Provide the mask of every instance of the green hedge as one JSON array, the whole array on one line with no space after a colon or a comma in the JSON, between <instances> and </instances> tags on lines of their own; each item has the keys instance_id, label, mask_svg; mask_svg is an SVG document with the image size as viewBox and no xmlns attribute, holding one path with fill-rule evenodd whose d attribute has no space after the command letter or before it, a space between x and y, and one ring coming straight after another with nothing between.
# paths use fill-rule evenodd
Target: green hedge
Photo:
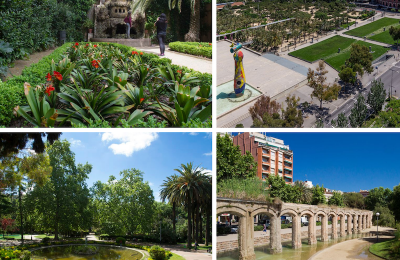
<instances>
[{"instance_id":1,"label":"green hedge","mask_svg":"<svg viewBox=\"0 0 400 260\"><path fill-rule=\"evenodd\" d=\"M177 41L179 42L173 42L169 43L169 47L173 50L179 52L190 54L198 56L204 56L202 57L212 58L212 45L211 43L199 42L181 42Z\"/></svg>"},{"instance_id":2,"label":"green hedge","mask_svg":"<svg viewBox=\"0 0 400 260\"><path fill-rule=\"evenodd\" d=\"M13 111L14 107L26 104L26 98L23 91L23 86L25 82L29 82L33 86L46 82L45 75L50 72L51 66L51 61L54 60L57 64L64 56L62 55L66 52L67 48L71 46L71 43L66 43L54 51L54 52L47 56L42 58L39 62L25 68L20 76L16 76L4 82L0 82L0 126L8 126L13 117ZM186 67L175 65L171 65L172 70L180 70L184 73L192 73L192 76L198 77L200 81L199 85L207 85L211 86L212 82L212 76L208 73L202 73ZM147 53L143 53L143 60L153 66L164 66L171 64L171 60L166 58L161 58L155 54ZM124 45L113 43L94 43L100 45L104 45L108 44L120 48L123 52L130 53L133 51L140 51L140 50Z\"/></svg>"}]
</instances>

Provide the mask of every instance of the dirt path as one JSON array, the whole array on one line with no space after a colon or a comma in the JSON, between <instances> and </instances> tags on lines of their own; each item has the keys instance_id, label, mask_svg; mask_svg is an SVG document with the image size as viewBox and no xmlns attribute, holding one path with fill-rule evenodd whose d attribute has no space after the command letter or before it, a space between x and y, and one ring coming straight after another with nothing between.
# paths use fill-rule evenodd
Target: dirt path
<instances>
[{"instance_id":1,"label":"dirt path","mask_svg":"<svg viewBox=\"0 0 400 260\"><path fill-rule=\"evenodd\" d=\"M8 74L6 78L10 78L14 76L18 76L22 74L22 70L27 66L29 66L34 63L36 63L42 59L44 57L51 54L55 49L56 48L52 48L50 49L42 52L38 52L31 54L27 60L17 60L14 62L14 66L13 68L9 68L9 70Z\"/></svg>"}]
</instances>

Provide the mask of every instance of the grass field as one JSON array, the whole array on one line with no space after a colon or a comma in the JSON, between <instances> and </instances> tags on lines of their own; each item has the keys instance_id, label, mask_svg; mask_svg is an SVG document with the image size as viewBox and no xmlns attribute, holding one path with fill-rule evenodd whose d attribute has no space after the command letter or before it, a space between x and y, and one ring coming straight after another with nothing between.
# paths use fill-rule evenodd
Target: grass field
<instances>
[{"instance_id":1,"label":"grass field","mask_svg":"<svg viewBox=\"0 0 400 260\"><path fill-rule=\"evenodd\" d=\"M345 61L350 58L350 51L348 51L340 54L336 56L329 58L325 60L326 62L337 70L340 71L340 67L345 64ZM388 50L382 46L372 44L367 42L362 41L358 41L355 43L369 47L370 45L372 47L371 48L374 53L372 53L373 59L374 60L381 56L382 55Z\"/></svg>"},{"instance_id":2,"label":"grass field","mask_svg":"<svg viewBox=\"0 0 400 260\"><path fill-rule=\"evenodd\" d=\"M373 36L369 37L369 39L384 43L390 44L392 45L396 44L396 43L390 35L389 32L389 30L384 31L386 32L382 32Z\"/></svg>"},{"instance_id":3,"label":"grass field","mask_svg":"<svg viewBox=\"0 0 400 260\"><path fill-rule=\"evenodd\" d=\"M340 49L343 50L351 45L356 40L339 36L335 36L325 40L312 45L290 53L289 54L295 57L297 57L310 62L313 62L317 60L322 59L331 55L338 52L338 48L342 48Z\"/></svg>"},{"instance_id":4,"label":"grass field","mask_svg":"<svg viewBox=\"0 0 400 260\"><path fill-rule=\"evenodd\" d=\"M389 18L385 17L383 18L378 20L360 27L354 29L349 31L345 32L345 34L359 37L363 37L368 35L384 27L388 27L390 25L397 24L399 23L399 19Z\"/></svg>"},{"instance_id":5,"label":"grass field","mask_svg":"<svg viewBox=\"0 0 400 260\"><path fill-rule=\"evenodd\" d=\"M395 245L399 246L399 240L398 242L395 238L394 240L391 240L374 244L370 246L369 251L370 249L370 252L385 259L399 259L400 255L400 253L396 254L392 251L395 251L392 249Z\"/></svg>"},{"instance_id":6,"label":"grass field","mask_svg":"<svg viewBox=\"0 0 400 260\"><path fill-rule=\"evenodd\" d=\"M344 50L347 48L353 43L355 43L369 47L370 46L372 47L373 55L373 60L384 54L388 50L381 46L362 41L359 41L344 37L340 36L335 36L328 39L317 43L302 49L289 53L294 56L302 59L311 62L321 59L325 60L326 62L340 72L340 67L345 64L345 62L350 56L350 50ZM339 54L337 54L338 48L341 48L342 52Z\"/></svg>"},{"instance_id":7,"label":"grass field","mask_svg":"<svg viewBox=\"0 0 400 260\"><path fill-rule=\"evenodd\" d=\"M21 239L21 235L19 234L12 234L8 235L6 234L3 238L3 234L0 234L0 239L11 238L17 239ZM28 236L28 234L26 234L25 233L24 238ZM29 237L30 239L30 234Z\"/></svg>"}]
</instances>

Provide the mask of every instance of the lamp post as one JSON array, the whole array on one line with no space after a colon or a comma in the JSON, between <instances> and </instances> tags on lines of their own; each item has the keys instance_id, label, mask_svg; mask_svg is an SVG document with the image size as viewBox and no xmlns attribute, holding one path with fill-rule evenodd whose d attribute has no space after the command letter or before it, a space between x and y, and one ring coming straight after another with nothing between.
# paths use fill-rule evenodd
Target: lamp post
<instances>
[{"instance_id":1,"label":"lamp post","mask_svg":"<svg viewBox=\"0 0 400 260\"><path fill-rule=\"evenodd\" d=\"M377 222L376 220L377 228L377 243L379 239L378 230L378 222L380 213L378 212L376 212Z\"/></svg>"}]
</instances>

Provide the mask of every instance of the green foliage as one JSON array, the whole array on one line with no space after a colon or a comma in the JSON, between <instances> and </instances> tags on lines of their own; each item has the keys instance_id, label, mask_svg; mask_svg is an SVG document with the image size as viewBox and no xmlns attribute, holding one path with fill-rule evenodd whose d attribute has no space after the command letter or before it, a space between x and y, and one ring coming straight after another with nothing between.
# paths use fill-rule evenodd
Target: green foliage
<instances>
[{"instance_id":1,"label":"green foliage","mask_svg":"<svg viewBox=\"0 0 400 260\"><path fill-rule=\"evenodd\" d=\"M350 124L353 128L357 128L362 126L366 119L367 114L368 110L366 105L365 102L363 95L359 94L357 98L357 100L354 104L353 108L351 109L351 113L349 117Z\"/></svg>"},{"instance_id":2,"label":"green foliage","mask_svg":"<svg viewBox=\"0 0 400 260\"><path fill-rule=\"evenodd\" d=\"M302 111L296 108L300 105L299 104L300 98L294 95L286 98L286 105L284 109L282 109L283 127L293 128L297 128L302 127L304 120L302 115Z\"/></svg>"},{"instance_id":3,"label":"green foliage","mask_svg":"<svg viewBox=\"0 0 400 260\"><path fill-rule=\"evenodd\" d=\"M285 182L284 178L278 175L270 174L272 175L269 175L266 181L267 181L267 185L269 186L268 193L271 198L278 198L285 202L292 203L299 203L301 200L302 195L299 187L290 185Z\"/></svg>"},{"instance_id":4,"label":"green foliage","mask_svg":"<svg viewBox=\"0 0 400 260\"><path fill-rule=\"evenodd\" d=\"M344 82L348 84L354 84L356 79L356 74L350 67L346 67L340 71L339 74L339 78Z\"/></svg>"},{"instance_id":5,"label":"green foliage","mask_svg":"<svg viewBox=\"0 0 400 260\"><path fill-rule=\"evenodd\" d=\"M159 246L154 245L154 246L151 247L149 252L152 259L155 260L164 260L166 259L165 250Z\"/></svg>"},{"instance_id":6,"label":"green foliage","mask_svg":"<svg viewBox=\"0 0 400 260\"><path fill-rule=\"evenodd\" d=\"M224 179L235 178L239 178L243 179L253 177L256 175L257 168L257 164L254 159L250 152L247 151L246 154L242 155L239 146L234 146L232 141L228 134L222 136L218 134L217 137L217 182L221 181Z\"/></svg>"},{"instance_id":7,"label":"green foliage","mask_svg":"<svg viewBox=\"0 0 400 260\"><path fill-rule=\"evenodd\" d=\"M389 205L389 207L392 211L394 215L396 221L397 223L400 219L400 185L394 186L391 198L391 202ZM400 231L400 230L398 227L398 231Z\"/></svg>"},{"instance_id":8,"label":"green foliage","mask_svg":"<svg viewBox=\"0 0 400 260\"><path fill-rule=\"evenodd\" d=\"M380 188L374 188L369 191L369 195L365 198L365 205L368 210L374 210L374 208L378 205L385 206L383 207L389 206L389 204L392 199L392 191L388 188L378 187Z\"/></svg>"},{"instance_id":9,"label":"green foliage","mask_svg":"<svg viewBox=\"0 0 400 260\"><path fill-rule=\"evenodd\" d=\"M372 53L370 53L369 49L367 46L360 44L355 43L351 45L350 54L350 58L346 61L346 65L344 66L351 68L353 72L358 72L358 73L361 77L364 75L364 71L368 73L372 73L373 69L372 65L373 57Z\"/></svg>"},{"instance_id":10,"label":"green foliage","mask_svg":"<svg viewBox=\"0 0 400 260\"><path fill-rule=\"evenodd\" d=\"M380 226L389 227L395 227L395 220L394 216L392 212L387 206L382 206L384 205L377 204L373 210L373 215L374 217L372 219L374 225L376 225L376 213L379 212L380 214L378 221L378 225Z\"/></svg>"},{"instance_id":11,"label":"green foliage","mask_svg":"<svg viewBox=\"0 0 400 260\"><path fill-rule=\"evenodd\" d=\"M326 199L324 195L324 187L322 186L317 185L312 188L312 205L324 204L326 203Z\"/></svg>"},{"instance_id":12,"label":"green foliage","mask_svg":"<svg viewBox=\"0 0 400 260\"><path fill-rule=\"evenodd\" d=\"M169 43L169 47L173 50L179 52L190 54L198 56L204 56L202 57L212 58L212 43L200 42L181 42L177 41L179 42L173 42Z\"/></svg>"},{"instance_id":13,"label":"green foliage","mask_svg":"<svg viewBox=\"0 0 400 260\"><path fill-rule=\"evenodd\" d=\"M117 239L116 237L116 244L119 245L125 245L126 239L122 237L118 237Z\"/></svg>"},{"instance_id":14,"label":"green foliage","mask_svg":"<svg viewBox=\"0 0 400 260\"><path fill-rule=\"evenodd\" d=\"M345 112L344 114L343 112L339 114L337 120L333 120L332 118L331 122L332 126L340 128L344 128L347 127L348 123L348 120L346 116L345 117Z\"/></svg>"},{"instance_id":15,"label":"green foliage","mask_svg":"<svg viewBox=\"0 0 400 260\"><path fill-rule=\"evenodd\" d=\"M369 94L368 92L367 102L371 107L374 111L375 114L378 114L382 109L382 107L385 101L386 95L386 90L384 89L384 85L381 80L381 79L377 80L373 80L371 84L371 88Z\"/></svg>"},{"instance_id":16,"label":"green foliage","mask_svg":"<svg viewBox=\"0 0 400 260\"><path fill-rule=\"evenodd\" d=\"M333 192L332 198L331 196L328 201L328 205L335 205L340 207L344 207L344 198L342 194L338 192Z\"/></svg>"},{"instance_id":17,"label":"green foliage","mask_svg":"<svg viewBox=\"0 0 400 260\"><path fill-rule=\"evenodd\" d=\"M345 193L343 194L344 198L344 202L346 207L362 209L365 209L365 204L363 195L360 193L351 192L349 193Z\"/></svg>"},{"instance_id":18,"label":"green foliage","mask_svg":"<svg viewBox=\"0 0 400 260\"><path fill-rule=\"evenodd\" d=\"M400 241L398 237L397 236L393 239L382 242L376 243L371 245L369 249L371 253L383 259L387 259L391 260L400 259Z\"/></svg>"},{"instance_id":19,"label":"green foliage","mask_svg":"<svg viewBox=\"0 0 400 260\"><path fill-rule=\"evenodd\" d=\"M50 237L44 237L41 241L41 243L47 244L48 243L51 241Z\"/></svg>"},{"instance_id":20,"label":"green foliage","mask_svg":"<svg viewBox=\"0 0 400 260\"><path fill-rule=\"evenodd\" d=\"M11 260L15 259L30 260L31 258L31 252L27 250L16 250L12 248L6 248L0 250L0 259L3 260Z\"/></svg>"},{"instance_id":21,"label":"green foliage","mask_svg":"<svg viewBox=\"0 0 400 260\"><path fill-rule=\"evenodd\" d=\"M263 201L269 201L269 197L265 190L267 186L265 182L257 178L248 178L244 179L236 178L229 179L223 179L218 182L217 196L222 197L240 199L254 200Z\"/></svg>"}]
</instances>

